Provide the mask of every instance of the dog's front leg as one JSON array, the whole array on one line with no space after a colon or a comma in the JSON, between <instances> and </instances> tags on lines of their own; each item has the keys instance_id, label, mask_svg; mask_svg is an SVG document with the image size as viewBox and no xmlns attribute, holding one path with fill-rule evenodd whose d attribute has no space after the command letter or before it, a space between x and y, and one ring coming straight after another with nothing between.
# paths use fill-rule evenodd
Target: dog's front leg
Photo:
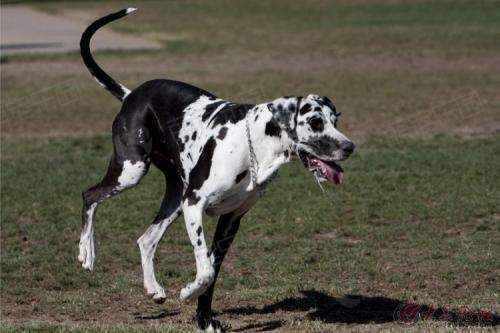
<instances>
[{"instance_id":1,"label":"dog's front leg","mask_svg":"<svg viewBox=\"0 0 500 333\"><path fill-rule=\"evenodd\" d=\"M214 281L215 273L213 265L210 260L203 229L202 223L203 205L199 202L192 206L187 199L183 204L183 210L186 227L194 252L197 272L195 281L188 283L186 287L181 290L180 299L187 302L198 298L212 283Z\"/></svg>"}]
</instances>

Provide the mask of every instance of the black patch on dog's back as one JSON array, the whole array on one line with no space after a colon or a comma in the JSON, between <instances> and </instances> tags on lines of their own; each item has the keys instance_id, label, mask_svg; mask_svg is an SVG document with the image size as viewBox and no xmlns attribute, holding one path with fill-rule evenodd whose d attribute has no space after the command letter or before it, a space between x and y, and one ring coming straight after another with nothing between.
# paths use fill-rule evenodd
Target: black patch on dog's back
<instances>
[{"instance_id":1,"label":"black patch on dog's back","mask_svg":"<svg viewBox=\"0 0 500 333\"><path fill-rule=\"evenodd\" d=\"M281 130L277 122L273 119L272 119L268 122L267 123L265 129L265 134L271 136L279 137L281 136L280 131L281 133Z\"/></svg>"},{"instance_id":2,"label":"black patch on dog's back","mask_svg":"<svg viewBox=\"0 0 500 333\"><path fill-rule=\"evenodd\" d=\"M246 170L242 172L236 176L235 183L238 183L247 175L248 171Z\"/></svg>"},{"instance_id":3,"label":"black patch on dog's back","mask_svg":"<svg viewBox=\"0 0 500 333\"><path fill-rule=\"evenodd\" d=\"M224 125L228 123L234 124L245 118L247 111L254 107L254 105L242 104L228 103L221 108L212 118L211 123L212 129L218 125Z\"/></svg>"},{"instance_id":4,"label":"black patch on dog's back","mask_svg":"<svg viewBox=\"0 0 500 333\"><path fill-rule=\"evenodd\" d=\"M212 159L213 155L216 145L216 141L212 136L207 142L204 147L202 152L195 166L191 171L189 175L189 184L186 190L185 197L188 201L189 205L196 205L201 198L195 194L194 191L200 189L205 181L209 177L212 164Z\"/></svg>"}]
</instances>

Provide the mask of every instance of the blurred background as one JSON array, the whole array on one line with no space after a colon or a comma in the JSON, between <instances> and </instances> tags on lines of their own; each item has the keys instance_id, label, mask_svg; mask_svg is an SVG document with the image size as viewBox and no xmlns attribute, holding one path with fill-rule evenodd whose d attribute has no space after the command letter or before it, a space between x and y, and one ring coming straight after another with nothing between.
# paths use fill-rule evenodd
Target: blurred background
<instances>
[{"instance_id":1,"label":"blurred background","mask_svg":"<svg viewBox=\"0 0 500 333\"><path fill-rule=\"evenodd\" d=\"M114 78L131 89L152 78L176 79L199 86L222 98L238 102L259 103L285 95L321 94L332 98L342 115L338 127L360 147L354 157L345 163L346 186L319 190L310 176L295 162L283 169L269 193L248 216L223 269L214 307L233 327L245 331L263 329L279 331L405 331L407 327L397 322L397 309L408 302L452 308L459 318L464 309L496 311L499 303L500 103L500 2L492 0L466 0L211 1L1 1L1 85L2 213L1 258L2 328L12 331L32 329L49 330L95 330L117 322L139 330L189 330L193 306L182 306L177 302L178 290L194 275L194 265L182 221L169 230L158 252L157 277L166 287L169 299L164 306L155 306L143 296L139 256L135 242L157 212L164 186L162 176L154 170L139 187L103 205L97 216L98 261L95 273L83 272L76 262L81 191L100 180L110 154L110 127L121 105L93 80L79 57L78 43L82 31L95 19L122 8L138 6L138 11L98 31L93 42L96 61ZM461 331L445 321L425 321L415 324L416 330ZM131 329L113 325L115 331Z\"/></svg>"}]
</instances>

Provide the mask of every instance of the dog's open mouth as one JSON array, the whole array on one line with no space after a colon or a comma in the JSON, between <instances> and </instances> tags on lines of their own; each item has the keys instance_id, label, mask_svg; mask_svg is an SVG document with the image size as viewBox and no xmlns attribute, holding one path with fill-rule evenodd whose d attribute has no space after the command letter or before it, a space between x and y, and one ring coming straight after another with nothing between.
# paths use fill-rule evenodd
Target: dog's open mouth
<instances>
[{"instance_id":1,"label":"dog's open mouth","mask_svg":"<svg viewBox=\"0 0 500 333\"><path fill-rule=\"evenodd\" d=\"M322 160L311 154L302 150L298 150L299 157L306 168L313 173L318 180L322 181L326 180L340 185L343 184L343 170L338 164L333 161L328 161Z\"/></svg>"}]
</instances>

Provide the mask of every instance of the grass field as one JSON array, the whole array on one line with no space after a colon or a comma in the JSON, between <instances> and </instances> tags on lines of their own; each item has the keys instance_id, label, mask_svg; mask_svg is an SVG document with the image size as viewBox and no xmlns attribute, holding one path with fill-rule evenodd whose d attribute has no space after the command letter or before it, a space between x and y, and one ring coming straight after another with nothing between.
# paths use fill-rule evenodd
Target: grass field
<instances>
[{"instance_id":1,"label":"grass field","mask_svg":"<svg viewBox=\"0 0 500 333\"><path fill-rule=\"evenodd\" d=\"M260 102L283 95L318 93L332 97L343 114L338 127L356 142L359 149L344 165L347 183L342 187L326 186L324 193L298 162L284 167L266 195L246 217L217 282L214 306L220 318L238 332L272 331L281 332L456 332L497 331L500 296L500 75L500 3L496 1L360 1L304 2L211 1L137 2L140 11L113 25L113 29L159 40L166 46L162 50L138 52L107 51L96 54L97 61L110 73L131 88L150 78L175 78L203 87L224 98L245 102ZM179 291L196 273L191 249L182 220L169 229L158 250L156 263L158 280L166 287L167 303L157 306L143 295L139 252L135 242L153 219L161 201L164 184L159 172L153 169L138 187L103 204L97 215L98 256L95 270L91 273L82 270L76 259L80 225L81 191L101 179L111 150L109 128L120 105L91 79L77 54L2 57L1 67L1 306L1 332L192 332L194 305L182 305L178 300ZM89 19L135 3L108 0L104 2L33 3L37 8L77 19ZM449 312L448 320L399 321L410 303L420 307L422 314ZM209 235L214 231L215 220L207 218L205 224Z\"/></svg>"}]
</instances>

